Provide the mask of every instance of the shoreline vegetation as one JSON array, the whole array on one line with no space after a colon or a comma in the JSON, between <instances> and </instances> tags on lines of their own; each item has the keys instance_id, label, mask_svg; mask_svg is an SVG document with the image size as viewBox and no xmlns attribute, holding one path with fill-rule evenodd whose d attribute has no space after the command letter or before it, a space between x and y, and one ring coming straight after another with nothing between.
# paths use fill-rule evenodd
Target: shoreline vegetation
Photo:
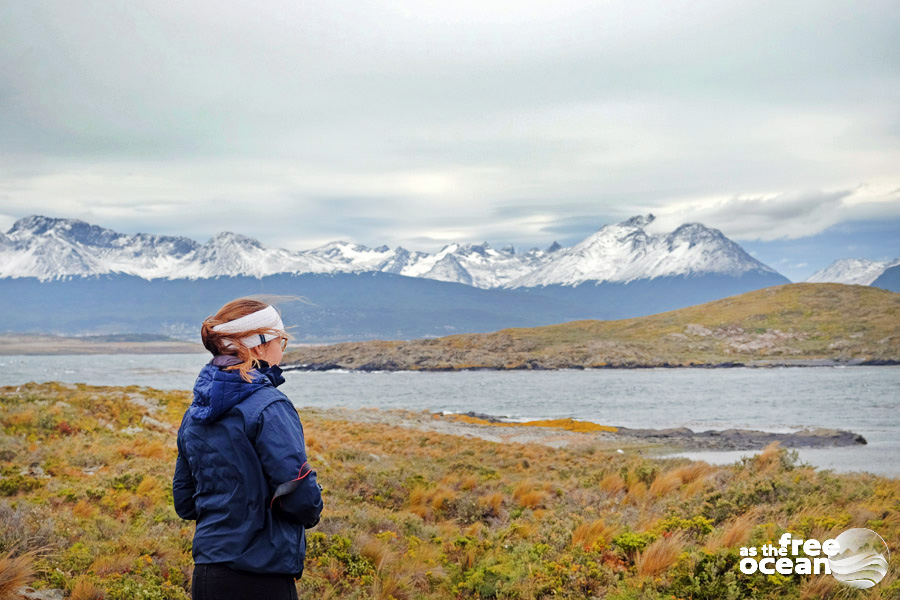
<instances>
[{"instance_id":1,"label":"shoreline vegetation","mask_svg":"<svg viewBox=\"0 0 900 600\"><path fill-rule=\"evenodd\" d=\"M857 285L800 283L767 288L703 304L649 316L613 321L586 320L533 328L512 328L484 334L460 334L437 338L406 341L349 342L324 346L305 346L286 352L283 368L299 370L414 371L511 370L634 368L721 368L738 367L900 365L900 294L881 289Z\"/></svg>"},{"instance_id":2,"label":"shoreline vegetation","mask_svg":"<svg viewBox=\"0 0 900 600\"><path fill-rule=\"evenodd\" d=\"M639 446L619 454L608 437L617 433L599 425L549 423L515 426L492 422L487 415L441 415L427 412L300 408L310 461L322 482L325 507L320 525L308 531L307 565L297 590L302 599L597 598L613 600L736 600L740 598L888 599L900 595L900 479L860 473L838 474L801 464L794 453L776 443L731 465L716 466L681 458L652 458ZM193 523L179 519L172 508L171 479L176 455L175 434L191 392L78 384L32 383L0 388L0 595L28 584L46 597L82 600L189 599ZM739 546L758 546L777 539L786 531L805 538L827 539L853 526L874 529L892 549L888 576L872 590L850 590L830 576L743 575L738 571Z\"/></svg>"}]
</instances>

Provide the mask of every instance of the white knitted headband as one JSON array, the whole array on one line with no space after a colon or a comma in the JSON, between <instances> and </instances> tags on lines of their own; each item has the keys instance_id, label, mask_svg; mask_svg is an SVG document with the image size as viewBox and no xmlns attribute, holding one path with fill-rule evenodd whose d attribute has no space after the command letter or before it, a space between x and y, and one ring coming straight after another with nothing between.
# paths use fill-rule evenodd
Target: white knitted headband
<instances>
[{"instance_id":1,"label":"white knitted headband","mask_svg":"<svg viewBox=\"0 0 900 600\"><path fill-rule=\"evenodd\" d=\"M265 308L231 321L214 326L211 330L225 334L239 333L256 329L265 328L284 331L284 326L280 315L272 305ZM278 337L272 334L255 334L239 340L248 348L260 345ZM234 343L225 338L224 343L225 348L235 347Z\"/></svg>"}]
</instances>

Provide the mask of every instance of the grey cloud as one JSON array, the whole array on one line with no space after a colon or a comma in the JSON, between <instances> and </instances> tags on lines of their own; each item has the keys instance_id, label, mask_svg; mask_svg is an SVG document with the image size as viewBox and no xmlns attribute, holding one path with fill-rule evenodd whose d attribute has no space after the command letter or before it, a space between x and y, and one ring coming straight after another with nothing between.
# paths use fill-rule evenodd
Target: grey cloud
<instances>
[{"instance_id":1,"label":"grey cloud","mask_svg":"<svg viewBox=\"0 0 900 600\"><path fill-rule=\"evenodd\" d=\"M244 3L200 1L106 4L39 0L0 4L0 160L3 214L43 213L86 218L127 230L153 228L202 238L227 228L284 245L340 237L371 244L401 240L443 244L433 231L457 228L469 237L545 246L556 235L582 236L607 223L650 211L675 225L685 220L701 221L739 238L810 234L858 213L876 217L895 213L889 202L850 206L842 191L797 193L801 190L850 190L861 181L879 181L894 189L900 160L896 106L900 105L899 4L880 0L867 3L865 10L838 0L803 0L794 3L701 1L680 7L664 1L527 3L508 9L497 3L356 2L312 4L273 0L264 9ZM407 181L417 176L446 178L447 184L422 191ZM130 183L129 172L148 177L147 184ZM279 212L278 231L272 233L272 214Z\"/></svg>"}]
</instances>

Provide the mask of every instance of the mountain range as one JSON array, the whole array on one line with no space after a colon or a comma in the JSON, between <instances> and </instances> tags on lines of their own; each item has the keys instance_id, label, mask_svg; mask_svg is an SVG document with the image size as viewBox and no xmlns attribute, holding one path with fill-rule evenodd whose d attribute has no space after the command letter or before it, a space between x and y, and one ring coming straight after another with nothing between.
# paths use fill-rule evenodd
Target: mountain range
<instances>
[{"instance_id":1,"label":"mountain range","mask_svg":"<svg viewBox=\"0 0 900 600\"><path fill-rule=\"evenodd\" d=\"M574 246L551 245L518 253L512 245L497 249L488 244L449 244L434 254L383 245L373 248L340 240L302 252L268 247L257 240L232 232L219 233L203 244L189 238L142 233L125 234L78 220L33 215L19 220L0 239L0 332L36 332L69 335L133 333L162 334L196 341L200 322L224 303L236 297L263 293L304 297L305 301L282 305L285 321L295 325L298 341L312 343L375 339L405 339L493 331L508 327L531 327L582 319L620 319L663 312L790 282L784 276L757 260L717 230L698 223L687 223L666 234L647 233L654 215L641 215L603 227ZM892 289L900 284L900 267L856 261L817 275L823 280L840 277Z\"/></svg>"},{"instance_id":2,"label":"mountain range","mask_svg":"<svg viewBox=\"0 0 900 600\"><path fill-rule=\"evenodd\" d=\"M643 229L653 221L653 215L635 216L619 224L606 225L574 247L565 248L556 243L543 250L536 248L518 254L513 246L496 249L487 244L449 244L434 254L384 246L372 248L339 240L310 250L296 251L266 247L257 240L232 232L221 232L202 245L191 238L145 234L124 234L79 220L32 216L18 220L6 234L0 234L0 278L32 277L41 281L114 274L131 275L145 279L198 279L231 276L263 277L276 274L322 274L379 272L464 284L483 289L502 288L528 288L553 285L576 286L585 282L629 282L660 277L713 275L739 277L748 274L780 276L775 270L756 260L719 231L696 223L685 224L668 234L650 235Z\"/></svg>"}]
</instances>

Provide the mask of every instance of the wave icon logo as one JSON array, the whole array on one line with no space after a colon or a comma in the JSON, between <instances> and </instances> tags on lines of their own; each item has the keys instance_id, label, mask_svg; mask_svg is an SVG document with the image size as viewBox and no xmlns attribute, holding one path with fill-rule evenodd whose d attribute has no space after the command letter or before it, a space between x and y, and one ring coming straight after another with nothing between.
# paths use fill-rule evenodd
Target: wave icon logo
<instances>
[{"instance_id":1,"label":"wave icon logo","mask_svg":"<svg viewBox=\"0 0 900 600\"><path fill-rule=\"evenodd\" d=\"M860 589L864 589L872 587L882 580L887 572L889 553L888 545L878 534L871 530L863 528L854 528L843 532L835 539L839 546L839 552L829 557L829 565L833 576L842 583L848 586Z\"/></svg>"}]
</instances>

